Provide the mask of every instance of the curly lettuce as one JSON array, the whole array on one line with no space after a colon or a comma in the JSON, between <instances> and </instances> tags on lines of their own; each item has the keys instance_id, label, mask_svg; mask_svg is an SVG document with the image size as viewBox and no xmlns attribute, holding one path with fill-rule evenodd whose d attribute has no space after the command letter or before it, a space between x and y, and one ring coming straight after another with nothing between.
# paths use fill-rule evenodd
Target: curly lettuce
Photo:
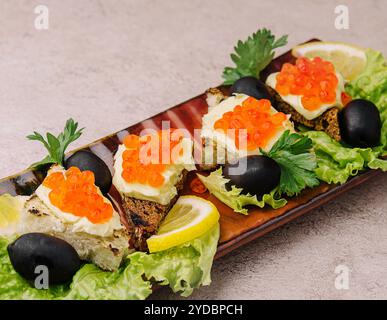
<instances>
[{"instance_id":1,"label":"curly lettuce","mask_svg":"<svg viewBox=\"0 0 387 320\"><path fill-rule=\"evenodd\" d=\"M179 292L184 296L190 295L194 289L202 285L207 285L211 283L210 273L219 237L219 223L213 228L202 236L184 244L167 250L151 254L136 252L129 255L124 265L116 272L103 271L93 264L86 264L77 272L69 285L54 286L47 290L37 290L31 284L16 273L12 266L6 248L9 241L0 237L0 299L40 299L44 300L63 299L77 299L104 300L108 299L123 300L145 299L152 293L152 281L156 281L163 285L169 285L174 292Z\"/></svg>"},{"instance_id":2,"label":"curly lettuce","mask_svg":"<svg viewBox=\"0 0 387 320\"><path fill-rule=\"evenodd\" d=\"M387 161L378 158L380 151L375 151L370 148L349 148L345 147L330 137L325 132L315 131L310 131L302 133L312 140L317 162L317 166L314 171L319 179L328 183L338 183L342 184L346 182L348 178L355 175L366 168L387 170Z\"/></svg>"},{"instance_id":3,"label":"curly lettuce","mask_svg":"<svg viewBox=\"0 0 387 320\"><path fill-rule=\"evenodd\" d=\"M66 300L142 300L148 297L152 292L151 283L142 278L143 271L141 267L128 263L116 272L103 271L93 264L87 264L78 271L74 277L67 294L60 298Z\"/></svg>"},{"instance_id":4,"label":"curly lettuce","mask_svg":"<svg viewBox=\"0 0 387 320\"><path fill-rule=\"evenodd\" d=\"M387 63L381 52L370 49L366 49L367 63L365 70L357 77L346 85L346 91L354 98L363 98L371 101L376 105L379 110L382 122L381 143L381 147L375 149L378 150L382 150L381 155L387 155Z\"/></svg>"},{"instance_id":5,"label":"curly lettuce","mask_svg":"<svg viewBox=\"0 0 387 320\"><path fill-rule=\"evenodd\" d=\"M242 194L243 189L232 185L230 190L227 190L226 185L231 180L224 178L221 167L218 170L211 172L211 174L206 177L202 175L198 174L197 175L202 182L207 188L211 194L212 194L225 204L231 208L236 212L246 215L248 214L248 210L244 207L251 205L256 206L263 208L266 204L270 206L275 209L282 207L287 204L287 200L282 198L277 200L275 197L277 190L273 190L270 194L263 195L262 199L258 200L256 196L253 196L249 194Z\"/></svg>"},{"instance_id":6,"label":"curly lettuce","mask_svg":"<svg viewBox=\"0 0 387 320\"><path fill-rule=\"evenodd\" d=\"M148 254L141 252L135 252L129 256L130 263L142 269L144 274L148 280L152 278L162 285L169 285L173 292L180 292L182 296L187 297L192 293L194 288L197 288L202 285L209 285L211 282L211 275L210 273L214 256L216 252L220 231L218 222L212 229L201 237L193 240L186 244L153 254Z\"/></svg>"}]
</instances>

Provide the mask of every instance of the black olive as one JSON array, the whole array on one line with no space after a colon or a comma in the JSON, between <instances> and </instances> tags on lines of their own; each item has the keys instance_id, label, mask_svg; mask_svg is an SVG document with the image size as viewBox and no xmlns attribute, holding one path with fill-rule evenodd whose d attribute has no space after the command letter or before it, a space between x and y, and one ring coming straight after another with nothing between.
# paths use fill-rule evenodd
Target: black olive
<instances>
[{"instance_id":1,"label":"black olive","mask_svg":"<svg viewBox=\"0 0 387 320\"><path fill-rule=\"evenodd\" d=\"M379 111L375 105L370 101L362 99L356 99L348 103L339 115L339 121L340 131L343 141L354 147L372 147L376 146L380 143L381 129L381 121Z\"/></svg>"},{"instance_id":2,"label":"black olive","mask_svg":"<svg viewBox=\"0 0 387 320\"><path fill-rule=\"evenodd\" d=\"M255 98L259 100L260 99L267 99L271 101L273 104L273 100L269 92L266 87L266 86L263 82L256 78L251 76L247 76L239 79L232 85L230 89L231 93L241 93Z\"/></svg>"},{"instance_id":3,"label":"black olive","mask_svg":"<svg viewBox=\"0 0 387 320\"><path fill-rule=\"evenodd\" d=\"M110 171L108 167L105 162L93 153L85 150L81 150L76 152L65 161L65 165L66 169L67 169L73 166L78 168L82 171L88 170L93 172L95 177L95 183L100 189L102 193L107 194L111 188L112 182L112 176Z\"/></svg>"},{"instance_id":4,"label":"black olive","mask_svg":"<svg viewBox=\"0 0 387 320\"><path fill-rule=\"evenodd\" d=\"M34 281L39 274L35 273L36 266L43 265L48 268L49 284L59 284L69 282L81 266L81 261L77 253L73 247L65 241L52 236L40 233L30 233L22 236L12 243L7 248L10 260L16 272L27 280Z\"/></svg>"},{"instance_id":5,"label":"black olive","mask_svg":"<svg viewBox=\"0 0 387 320\"><path fill-rule=\"evenodd\" d=\"M239 159L236 163L230 164L225 164L223 172L225 177L230 179L229 185L234 185L243 189L243 194L249 193L258 197L271 192L280 182L281 170L279 165L272 159L268 157L260 155L253 155L255 156L250 156ZM235 170L241 171L236 174Z\"/></svg>"}]
</instances>

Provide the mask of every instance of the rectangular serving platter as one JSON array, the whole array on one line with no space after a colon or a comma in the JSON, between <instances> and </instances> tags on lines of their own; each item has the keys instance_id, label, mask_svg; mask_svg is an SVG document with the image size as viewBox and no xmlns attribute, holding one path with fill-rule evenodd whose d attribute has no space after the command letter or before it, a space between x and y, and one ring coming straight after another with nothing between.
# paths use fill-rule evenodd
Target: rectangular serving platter
<instances>
[{"instance_id":1,"label":"rectangular serving platter","mask_svg":"<svg viewBox=\"0 0 387 320\"><path fill-rule=\"evenodd\" d=\"M247 216L236 213L207 192L203 194L196 194L189 189L190 182L195 176L196 172L190 172L183 191L184 194L193 194L212 201L217 207L220 213L220 220L221 232L216 259L245 244L285 224L310 211L319 207L343 193L381 174L381 170L366 170L342 185L330 185L323 183L316 188L304 190L299 196L289 199L287 205L282 208L274 210L270 208L251 208ZM194 129L201 129L201 117L207 112L208 108L204 93L141 122L103 138L70 153L82 149L91 151L104 160L111 170L113 170L113 157L119 145L128 133L138 134L144 129L161 129L162 121L170 121L171 128L184 128L193 134ZM0 194L9 193L13 195L31 195L44 178L45 172L28 170L0 180ZM294 58L289 51L274 59L262 73L263 81L270 73L279 71L284 62L294 62ZM109 194L118 211L122 211L120 198L113 186Z\"/></svg>"}]
</instances>

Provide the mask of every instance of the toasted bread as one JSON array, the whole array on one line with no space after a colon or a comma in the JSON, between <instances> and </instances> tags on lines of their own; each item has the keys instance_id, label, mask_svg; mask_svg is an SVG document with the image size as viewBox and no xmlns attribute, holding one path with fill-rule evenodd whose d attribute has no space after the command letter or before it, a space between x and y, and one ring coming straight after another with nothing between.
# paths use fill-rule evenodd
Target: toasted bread
<instances>
[{"instance_id":1,"label":"toasted bread","mask_svg":"<svg viewBox=\"0 0 387 320\"><path fill-rule=\"evenodd\" d=\"M202 156L201 163L196 165L199 170L207 171L216 169L218 165L216 157L217 155L217 149L216 142L208 139L202 139ZM214 107L220 103L228 97L228 95L218 88L209 88L206 92L206 100L208 107L208 112Z\"/></svg>"},{"instance_id":2,"label":"toasted bread","mask_svg":"<svg viewBox=\"0 0 387 320\"><path fill-rule=\"evenodd\" d=\"M49 211L51 210L35 195L32 195L25 203L22 211L20 231L22 234L34 232L46 233L66 241L74 247L81 259L92 262L104 270L114 271L118 269L123 259L128 253L129 242L130 238L126 229L114 230L113 235L106 237L98 236L83 232L78 232L73 229L71 224L65 224Z\"/></svg>"},{"instance_id":3,"label":"toasted bread","mask_svg":"<svg viewBox=\"0 0 387 320\"><path fill-rule=\"evenodd\" d=\"M212 108L217 105L225 99L228 97L218 88L208 88L210 89L206 90L206 101L208 105L208 109L211 110L211 108Z\"/></svg>"}]
</instances>

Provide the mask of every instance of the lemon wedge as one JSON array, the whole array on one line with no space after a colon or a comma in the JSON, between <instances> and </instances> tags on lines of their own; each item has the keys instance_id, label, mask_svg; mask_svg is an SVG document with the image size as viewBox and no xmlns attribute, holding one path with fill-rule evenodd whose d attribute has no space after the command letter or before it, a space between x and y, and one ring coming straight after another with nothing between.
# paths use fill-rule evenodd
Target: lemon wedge
<instances>
[{"instance_id":1,"label":"lemon wedge","mask_svg":"<svg viewBox=\"0 0 387 320\"><path fill-rule=\"evenodd\" d=\"M147 241L149 252L156 252L165 250L185 243L201 236L211 229L219 221L219 213L216 207L210 202L199 197L193 196L181 196L172 208L159 228L158 233L149 238Z\"/></svg>"},{"instance_id":2,"label":"lemon wedge","mask_svg":"<svg viewBox=\"0 0 387 320\"><path fill-rule=\"evenodd\" d=\"M8 194L4 194L0 196L0 228L5 228L9 226L11 224L18 222L20 217L20 210L21 208L20 201L16 198Z\"/></svg>"},{"instance_id":3,"label":"lemon wedge","mask_svg":"<svg viewBox=\"0 0 387 320\"><path fill-rule=\"evenodd\" d=\"M335 67L343 76L346 81L350 81L356 78L365 68L367 63L366 52L361 48L350 44L335 42L312 42L297 46L292 51L292 55L296 57L303 56L309 58L320 57L325 60L331 61Z\"/></svg>"}]
</instances>

